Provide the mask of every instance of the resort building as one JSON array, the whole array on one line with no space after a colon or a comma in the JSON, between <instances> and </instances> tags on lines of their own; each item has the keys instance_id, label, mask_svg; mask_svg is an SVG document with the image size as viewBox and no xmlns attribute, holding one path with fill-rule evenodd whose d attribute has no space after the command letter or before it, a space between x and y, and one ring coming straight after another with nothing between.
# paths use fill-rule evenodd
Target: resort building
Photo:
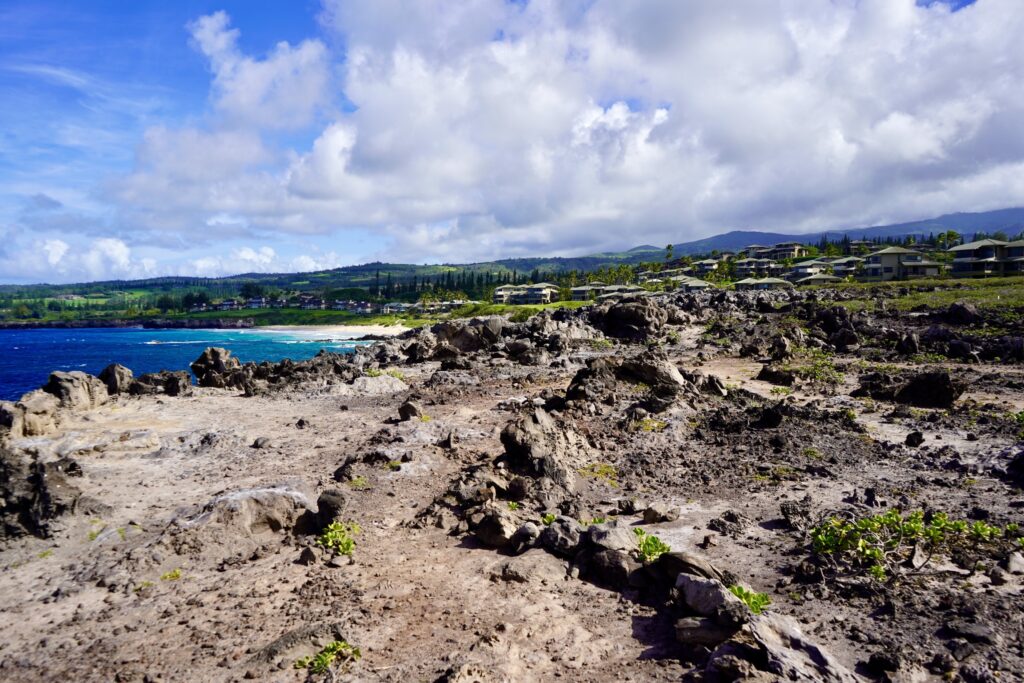
<instances>
[{"instance_id":1,"label":"resort building","mask_svg":"<svg viewBox=\"0 0 1024 683\"><path fill-rule=\"evenodd\" d=\"M937 262L925 260L922 252L900 247L890 247L873 253L867 257L864 269L864 276L869 279L888 280L898 280L922 277L934 277L940 275L942 264Z\"/></svg>"},{"instance_id":2,"label":"resort building","mask_svg":"<svg viewBox=\"0 0 1024 683\"><path fill-rule=\"evenodd\" d=\"M977 277L1007 275L1018 275L1024 273L1024 239L1010 242L991 239L984 239L953 247L947 251L954 255L952 273L954 277Z\"/></svg>"}]
</instances>

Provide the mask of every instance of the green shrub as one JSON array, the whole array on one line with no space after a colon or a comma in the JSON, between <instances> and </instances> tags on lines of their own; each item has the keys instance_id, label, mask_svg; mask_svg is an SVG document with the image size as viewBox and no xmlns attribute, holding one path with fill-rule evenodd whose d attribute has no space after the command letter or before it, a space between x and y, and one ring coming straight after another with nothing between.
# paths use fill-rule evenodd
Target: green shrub
<instances>
[{"instance_id":1,"label":"green shrub","mask_svg":"<svg viewBox=\"0 0 1024 683\"><path fill-rule=\"evenodd\" d=\"M770 596L765 593L759 593L751 591L738 584L729 587L729 591L745 603L752 613L756 614L760 614L771 602Z\"/></svg>"},{"instance_id":2,"label":"green shrub","mask_svg":"<svg viewBox=\"0 0 1024 683\"><path fill-rule=\"evenodd\" d=\"M641 558L646 562L652 562L665 553L671 551L671 548L655 535L648 533L642 529L638 528L633 531L637 537L638 548L638 552Z\"/></svg>"},{"instance_id":3,"label":"green shrub","mask_svg":"<svg viewBox=\"0 0 1024 683\"><path fill-rule=\"evenodd\" d=\"M379 377L383 374L381 370L374 368L370 368L365 371L365 376L373 378Z\"/></svg>"},{"instance_id":4,"label":"green shrub","mask_svg":"<svg viewBox=\"0 0 1024 683\"><path fill-rule=\"evenodd\" d=\"M406 380L404 374L400 371L396 369L387 370L385 374L402 381Z\"/></svg>"},{"instance_id":5,"label":"green shrub","mask_svg":"<svg viewBox=\"0 0 1024 683\"><path fill-rule=\"evenodd\" d=\"M182 575L182 572L180 568L175 569L165 573L160 576L160 579L164 581L176 581L180 579Z\"/></svg>"},{"instance_id":6,"label":"green shrub","mask_svg":"<svg viewBox=\"0 0 1024 683\"><path fill-rule=\"evenodd\" d=\"M509 501L507 504L508 509L511 511L515 511L519 509L520 507L520 503L513 501Z\"/></svg>"},{"instance_id":7,"label":"green shrub","mask_svg":"<svg viewBox=\"0 0 1024 683\"><path fill-rule=\"evenodd\" d=\"M556 518L556 515L552 513L545 513L541 518L542 523L546 526L548 526L554 522Z\"/></svg>"},{"instance_id":8,"label":"green shrub","mask_svg":"<svg viewBox=\"0 0 1024 683\"><path fill-rule=\"evenodd\" d=\"M362 656L359 648L354 647L343 640L331 642L315 655L302 658L295 662L294 669L306 669L314 675L324 675L336 664L345 664L359 660Z\"/></svg>"},{"instance_id":9,"label":"green shrub","mask_svg":"<svg viewBox=\"0 0 1024 683\"><path fill-rule=\"evenodd\" d=\"M1011 526L1004 529L978 521L951 520L946 513L936 513L927 518L923 510L904 514L895 509L885 513L851 520L833 517L811 530L812 547L815 554L828 562L838 571L849 573L866 572L876 579L883 580L899 572L901 567L908 564L916 548L925 552L918 569L925 566L935 554L960 550L986 554L998 554L1014 541L1020 530Z\"/></svg>"},{"instance_id":10,"label":"green shrub","mask_svg":"<svg viewBox=\"0 0 1024 683\"><path fill-rule=\"evenodd\" d=\"M358 524L336 521L330 523L320 535L316 541L318 545L342 555L351 556L356 544L354 538L361 530Z\"/></svg>"}]
</instances>

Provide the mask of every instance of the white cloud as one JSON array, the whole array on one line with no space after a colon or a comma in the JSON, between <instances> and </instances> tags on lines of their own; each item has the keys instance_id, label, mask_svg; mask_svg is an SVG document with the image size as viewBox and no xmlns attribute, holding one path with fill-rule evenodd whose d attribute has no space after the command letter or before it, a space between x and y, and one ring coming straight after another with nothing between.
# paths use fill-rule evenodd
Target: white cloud
<instances>
[{"instance_id":1,"label":"white cloud","mask_svg":"<svg viewBox=\"0 0 1024 683\"><path fill-rule=\"evenodd\" d=\"M1024 49L1024 5L1016 0L984 0L953 14L942 2L923 8L913 0L741 1L725 4L659 0L571 2L324 0L323 25L345 48L335 55L319 40L277 45L264 58L245 55L225 13L202 17L189 26L196 45L211 63L213 108L209 120L181 128L151 127L138 148L136 168L107 188L121 223L152 239L216 245L220 240L244 238L258 244L270 237L359 229L375 231L391 240L383 259L460 260L529 254L582 253L637 244L677 242L732 228L808 230L932 216L949 211L989 209L1024 204ZM192 260L190 272L211 274L239 269L311 267L333 259L289 260L254 249ZM282 127L312 131L310 146L289 147L278 133ZM343 97L354 107L329 114L330 104Z\"/></svg>"},{"instance_id":2,"label":"white cloud","mask_svg":"<svg viewBox=\"0 0 1024 683\"><path fill-rule=\"evenodd\" d=\"M268 128L295 128L308 124L319 108L325 104L330 71L326 47L318 40L307 40L294 47L285 42L278 43L264 60L256 59L241 54L237 45L239 30L229 28L230 20L225 12L221 11L198 19L188 26L197 47L209 60L214 77L213 89L216 108L234 122L252 124Z\"/></svg>"}]
</instances>

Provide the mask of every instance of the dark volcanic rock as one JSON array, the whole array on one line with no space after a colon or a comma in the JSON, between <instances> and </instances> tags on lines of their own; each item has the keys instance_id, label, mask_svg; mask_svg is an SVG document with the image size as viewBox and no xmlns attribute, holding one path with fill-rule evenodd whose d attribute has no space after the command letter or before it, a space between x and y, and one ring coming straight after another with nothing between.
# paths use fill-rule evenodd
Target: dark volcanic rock
<instances>
[{"instance_id":1,"label":"dark volcanic rock","mask_svg":"<svg viewBox=\"0 0 1024 683\"><path fill-rule=\"evenodd\" d=\"M596 323L607 335L618 338L641 340L646 339L659 333L667 322L668 314L658 303L647 297L639 297L620 301L612 305Z\"/></svg>"},{"instance_id":2,"label":"dark volcanic rock","mask_svg":"<svg viewBox=\"0 0 1024 683\"><path fill-rule=\"evenodd\" d=\"M3 523L0 533L0 538L30 534L46 538L50 536L52 521L73 509L82 493L69 479L81 476L81 469L77 462L67 457L45 463L34 459L30 455L10 450L0 444L0 493L3 503L0 513Z\"/></svg>"},{"instance_id":3,"label":"dark volcanic rock","mask_svg":"<svg viewBox=\"0 0 1024 683\"><path fill-rule=\"evenodd\" d=\"M222 388L233 385L228 383L234 375L234 371L241 367L241 363L237 358L233 357L228 349L213 347L208 347L190 366L192 371L195 375L200 386Z\"/></svg>"},{"instance_id":4,"label":"dark volcanic rock","mask_svg":"<svg viewBox=\"0 0 1024 683\"><path fill-rule=\"evenodd\" d=\"M162 371L157 373L149 373L141 375L132 382L129 388L129 393L133 395L144 395L165 394L171 396L186 396L192 393L191 377L186 371Z\"/></svg>"},{"instance_id":5,"label":"dark volcanic rock","mask_svg":"<svg viewBox=\"0 0 1024 683\"><path fill-rule=\"evenodd\" d=\"M915 376L896 391L894 398L896 402L923 408L950 408L964 391L964 387L953 380L948 372L939 370L923 373Z\"/></svg>"}]
</instances>

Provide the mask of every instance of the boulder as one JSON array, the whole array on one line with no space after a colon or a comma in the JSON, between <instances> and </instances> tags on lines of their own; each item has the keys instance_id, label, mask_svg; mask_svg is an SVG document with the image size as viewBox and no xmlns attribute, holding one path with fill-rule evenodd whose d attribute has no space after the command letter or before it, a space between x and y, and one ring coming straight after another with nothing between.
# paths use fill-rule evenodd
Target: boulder
<instances>
[{"instance_id":1,"label":"boulder","mask_svg":"<svg viewBox=\"0 0 1024 683\"><path fill-rule=\"evenodd\" d=\"M679 508L662 502L657 502L652 504L644 510L643 519L645 523L650 524L673 521L679 518L680 512Z\"/></svg>"},{"instance_id":2,"label":"boulder","mask_svg":"<svg viewBox=\"0 0 1024 683\"><path fill-rule=\"evenodd\" d=\"M677 642L687 645L705 647L716 646L733 636L738 631L736 627L719 625L713 619L700 617L685 617L676 622L675 630Z\"/></svg>"},{"instance_id":3,"label":"boulder","mask_svg":"<svg viewBox=\"0 0 1024 683\"><path fill-rule=\"evenodd\" d=\"M954 381L948 372L943 370L922 373L913 377L895 392L894 399L898 403L910 405L922 408L936 408L947 409L951 407L964 391L964 387L959 383Z\"/></svg>"},{"instance_id":4,"label":"boulder","mask_svg":"<svg viewBox=\"0 0 1024 683\"><path fill-rule=\"evenodd\" d=\"M192 393L191 376L185 371L165 371L155 373L147 373L139 376L132 382L129 388L129 393L133 395L148 395L165 394L171 396L186 396Z\"/></svg>"},{"instance_id":5,"label":"boulder","mask_svg":"<svg viewBox=\"0 0 1024 683\"><path fill-rule=\"evenodd\" d=\"M920 349L920 339L916 332L909 332L901 337L897 343L896 348L897 352L906 356L919 353Z\"/></svg>"},{"instance_id":6,"label":"boulder","mask_svg":"<svg viewBox=\"0 0 1024 683\"><path fill-rule=\"evenodd\" d=\"M667 321L668 313L649 297L638 297L620 301L612 305L596 323L608 336L627 339L643 340L659 334Z\"/></svg>"},{"instance_id":7,"label":"boulder","mask_svg":"<svg viewBox=\"0 0 1024 683\"><path fill-rule=\"evenodd\" d=\"M582 533L579 523L571 517L565 516L559 516L540 533L539 543L553 553L565 557L571 557L580 544Z\"/></svg>"},{"instance_id":8,"label":"boulder","mask_svg":"<svg viewBox=\"0 0 1024 683\"><path fill-rule=\"evenodd\" d=\"M116 395L128 392L133 380L133 374L130 369L117 363L112 363L102 370L98 376L100 380L104 382L110 395Z\"/></svg>"},{"instance_id":9,"label":"boulder","mask_svg":"<svg viewBox=\"0 0 1024 683\"><path fill-rule=\"evenodd\" d=\"M905 445L912 447L917 447L923 444L925 439L921 431L913 431L908 433L905 439Z\"/></svg>"},{"instance_id":10,"label":"boulder","mask_svg":"<svg viewBox=\"0 0 1024 683\"><path fill-rule=\"evenodd\" d=\"M474 533L478 540L485 545L495 548L502 549L509 547L518 529L509 512L498 507L493 507L485 511L483 517L474 529Z\"/></svg>"},{"instance_id":11,"label":"boulder","mask_svg":"<svg viewBox=\"0 0 1024 683\"><path fill-rule=\"evenodd\" d=\"M945 313L944 317L947 322L959 325L973 325L982 322L983 318L976 306L970 303L956 302L951 304Z\"/></svg>"},{"instance_id":12,"label":"boulder","mask_svg":"<svg viewBox=\"0 0 1024 683\"><path fill-rule=\"evenodd\" d=\"M756 379L760 381L764 381L774 385L790 387L794 385L796 381L796 376L792 371L786 370L776 365L767 364L763 365Z\"/></svg>"},{"instance_id":13,"label":"boulder","mask_svg":"<svg viewBox=\"0 0 1024 683\"><path fill-rule=\"evenodd\" d=\"M331 523L340 520L347 504L347 500L344 492L338 489L328 489L320 494L317 501L317 525L319 529L323 529Z\"/></svg>"},{"instance_id":14,"label":"boulder","mask_svg":"<svg viewBox=\"0 0 1024 683\"><path fill-rule=\"evenodd\" d=\"M801 631L795 619L781 614L767 612L759 615L751 615L750 620L741 633L749 638L759 650L766 665L765 670L787 681L801 681L829 683L859 683L860 678L844 666L829 652L806 637ZM710 656L713 661L719 650ZM726 652L731 652L730 648L724 647Z\"/></svg>"},{"instance_id":15,"label":"boulder","mask_svg":"<svg viewBox=\"0 0 1024 683\"><path fill-rule=\"evenodd\" d=\"M241 367L240 361L234 357L228 349L213 347L209 347L189 366L195 375L200 386L207 387L223 388L229 386L235 386L230 376Z\"/></svg>"},{"instance_id":16,"label":"boulder","mask_svg":"<svg viewBox=\"0 0 1024 683\"><path fill-rule=\"evenodd\" d=\"M422 417L424 412L420 404L412 400L407 400L398 409L400 419L403 421L408 421Z\"/></svg>"},{"instance_id":17,"label":"boulder","mask_svg":"<svg viewBox=\"0 0 1024 683\"><path fill-rule=\"evenodd\" d=\"M42 390L35 390L22 396L20 400L14 403L4 402L0 404L0 425L9 429L11 436L16 438L23 437L41 436L57 431L58 420L59 400L54 396Z\"/></svg>"},{"instance_id":18,"label":"boulder","mask_svg":"<svg viewBox=\"0 0 1024 683\"><path fill-rule=\"evenodd\" d=\"M20 536L30 534L45 538L53 535L53 521L74 509L81 496L81 491L71 480L82 475L81 468L75 460L69 458L41 461L29 455L0 445L0 518L2 522L0 529L0 538Z\"/></svg>"},{"instance_id":19,"label":"boulder","mask_svg":"<svg viewBox=\"0 0 1024 683\"><path fill-rule=\"evenodd\" d=\"M200 507L174 520L165 531L161 543L180 555L200 554L216 557L232 556L251 552L268 542L279 542L282 533L311 531L313 519L308 498L301 492L285 487L273 487L233 491L216 497Z\"/></svg>"},{"instance_id":20,"label":"boulder","mask_svg":"<svg viewBox=\"0 0 1024 683\"><path fill-rule=\"evenodd\" d=\"M710 618L722 625L733 625L738 626L745 621L749 612L745 604L718 580L685 574L679 574L675 585L681 604L697 615Z\"/></svg>"},{"instance_id":21,"label":"boulder","mask_svg":"<svg viewBox=\"0 0 1024 683\"><path fill-rule=\"evenodd\" d=\"M576 477L574 471L574 462L586 460L589 449L581 437L574 431L558 423L545 411L540 409L509 423L501 433L501 441L505 448L506 459L512 471L544 480L552 486L568 491L575 490Z\"/></svg>"},{"instance_id":22,"label":"boulder","mask_svg":"<svg viewBox=\"0 0 1024 683\"><path fill-rule=\"evenodd\" d=\"M526 522L517 529L511 540L511 548L513 552L520 553L534 546L537 542L541 533L540 527L535 522Z\"/></svg>"},{"instance_id":23,"label":"boulder","mask_svg":"<svg viewBox=\"0 0 1024 683\"><path fill-rule=\"evenodd\" d=\"M79 411L90 410L106 403L110 398L105 384L99 378L80 371L62 372L52 372L43 390L57 397L62 408Z\"/></svg>"}]
</instances>

